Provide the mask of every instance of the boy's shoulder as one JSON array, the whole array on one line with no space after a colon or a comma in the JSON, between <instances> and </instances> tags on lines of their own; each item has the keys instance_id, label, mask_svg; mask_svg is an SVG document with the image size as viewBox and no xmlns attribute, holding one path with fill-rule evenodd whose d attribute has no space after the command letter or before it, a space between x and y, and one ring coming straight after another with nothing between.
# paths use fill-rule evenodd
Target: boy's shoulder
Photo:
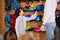
<instances>
[{"instance_id":1,"label":"boy's shoulder","mask_svg":"<svg viewBox=\"0 0 60 40\"><path fill-rule=\"evenodd\" d=\"M15 19L18 20L22 17L24 20L25 18L25 16L19 16Z\"/></svg>"},{"instance_id":2,"label":"boy's shoulder","mask_svg":"<svg viewBox=\"0 0 60 40\"><path fill-rule=\"evenodd\" d=\"M19 16L15 19L17 20L21 17Z\"/></svg>"}]
</instances>

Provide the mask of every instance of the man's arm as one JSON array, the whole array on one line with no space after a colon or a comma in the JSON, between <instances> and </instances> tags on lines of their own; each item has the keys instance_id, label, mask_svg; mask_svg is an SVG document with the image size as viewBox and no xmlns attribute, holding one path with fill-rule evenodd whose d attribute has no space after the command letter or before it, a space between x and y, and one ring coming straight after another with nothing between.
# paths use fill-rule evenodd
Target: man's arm
<instances>
[{"instance_id":1,"label":"man's arm","mask_svg":"<svg viewBox=\"0 0 60 40\"><path fill-rule=\"evenodd\" d=\"M44 29L47 22L48 22L53 15L54 18L54 15L56 8L57 4L56 0L46 0L45 4L44 13L44 18L41 29L42 31ZM55 20L56 19L54 19L54 20Z\"/></svg>"}]
</instances>

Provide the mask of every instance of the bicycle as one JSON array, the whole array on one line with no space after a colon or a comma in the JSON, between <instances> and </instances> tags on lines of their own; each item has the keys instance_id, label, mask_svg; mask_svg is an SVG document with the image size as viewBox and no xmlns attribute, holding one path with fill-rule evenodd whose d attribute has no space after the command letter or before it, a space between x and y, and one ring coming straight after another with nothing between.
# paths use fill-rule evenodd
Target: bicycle
<instances>
[{"instance_id":1,"label":"bicycle","mask_svg":"<svg viewBox=\"0 0 60 40\"><path fill-rule=\"evenodd\" d=\"M4 36L4 40L17 40L17 38L16 33L14 27L13 29L9 23L10 22L10 18L9 17L11 16L7 16L7 20L5 20L5 21L7 28L10 28L5 32ZM8 22L6 21L8 20ZM9 18L9 19L8 19L8 18Z\"/></svg>"}]
</instances>

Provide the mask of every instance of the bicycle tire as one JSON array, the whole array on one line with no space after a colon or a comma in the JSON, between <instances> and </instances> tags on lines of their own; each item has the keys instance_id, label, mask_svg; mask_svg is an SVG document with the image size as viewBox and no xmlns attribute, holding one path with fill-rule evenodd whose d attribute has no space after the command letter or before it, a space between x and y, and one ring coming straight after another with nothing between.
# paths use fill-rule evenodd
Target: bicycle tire
<instances>
[{"instance_id":1,"label":"bicycle tire","mask_svg":"<svg viewBox=\"0 0 60 40\"><path fill-rule=\"evenodd\" d=\"M6 32L4 36L4 40L8 40L10 38L10 40L17 40L16 32L14 30L10 30ZM15 36L15 39L12 37ZM9 37L7 36L11 36ZM6 38L8 37L8 39ZM12 35L13 34L15 35ZM9 35L8 35L8 34L9 34Z\"/></svg>"}]
</instances>

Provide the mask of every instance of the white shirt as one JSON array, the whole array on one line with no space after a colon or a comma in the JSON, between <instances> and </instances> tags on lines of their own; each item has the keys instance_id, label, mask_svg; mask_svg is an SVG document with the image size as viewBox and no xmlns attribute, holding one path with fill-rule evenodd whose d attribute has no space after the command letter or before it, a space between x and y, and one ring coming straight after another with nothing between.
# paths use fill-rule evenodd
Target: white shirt
<instances>
[{"instance_id":1,"label":"white shirt","mask_svg":"<svg viewBox=\"0 0 60 40\"><path fill-rule=\"evenodd\" d=\"M17 36L22 35L24 35L26 32L26 21L34 20L36 18L37 14L36 13L34 14L29 18L28 18L24 16L19 16L17 17L15 27Z\"/></svg>"},{"instance_id":2,"label":"white shirt","mask_svg":"<svg viewBox=\"0 0 60 40\"><path fill-rule=\"evenodd\" d=\"M57 0L46 0L44 11L44 19L43 23L45 26L46 23L55 22L55 12L57 5Z\"/></svg>"}]
</instances>

